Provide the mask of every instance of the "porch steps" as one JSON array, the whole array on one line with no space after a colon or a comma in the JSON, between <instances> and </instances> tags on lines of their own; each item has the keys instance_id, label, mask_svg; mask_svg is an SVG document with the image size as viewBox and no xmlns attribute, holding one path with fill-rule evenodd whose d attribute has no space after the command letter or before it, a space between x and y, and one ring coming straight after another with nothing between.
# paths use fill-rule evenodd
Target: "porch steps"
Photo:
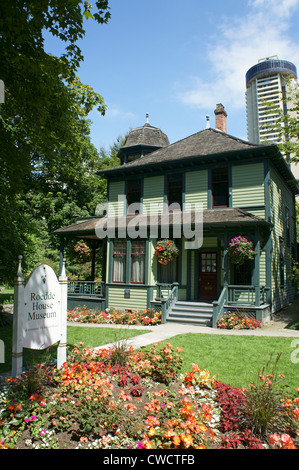
<instances>
[{"instance_id":1,"label":"porch steps","mask_svg":"<svg viewBox=\"0 0 299 470\"><path fill-rule=\"evenodd\" d=\"M212 326L213 311L213 307L212 303L203 302L199 302L177 301L172 307L167 316L166 321L169 322L187 323L202 326Z\"/></svg>"}]
</instances>

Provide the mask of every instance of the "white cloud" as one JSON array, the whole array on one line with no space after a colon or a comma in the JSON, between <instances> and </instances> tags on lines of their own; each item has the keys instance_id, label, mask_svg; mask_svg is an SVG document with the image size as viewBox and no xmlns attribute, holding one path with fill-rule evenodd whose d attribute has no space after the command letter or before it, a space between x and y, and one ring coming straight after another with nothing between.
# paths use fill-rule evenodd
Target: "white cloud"
<instances>
[{"instance_id":1,"label":"white cloud","mask_svg":"<svg viewBox=\"0 0 299 470\"><path fill-rule=\"evenodd\" d=\"M299 0L252 0L249 4L258 9L262 9L265 11L270 11L272 10L274 14L280 18L288 18L291 14L294 9L298 7L299 3Z\"/></svg>"},{"instance_id":2,"label":"white cloud","mask_svg":"<svg viewBox=\"0 0 299 470\"><path fill-rule=\"evenodd\" d=\"M116 105L107 105L107 108L105 116L108 118L113 118L122 119L126 119L124 120L135 118L136 116L135 114L129 111L124 111L121 109Z\"/></svg>"},{"instance_id":3,"label":"white cloud","mask_svg":"<svg viewBox=\"0 0 299 470\"><path fill-rule=\"evenodd\" d=\"M240 109L244 108L245 98L245 76L248 69L257 63L259 59L275 55L281 59L288 60L295 63L299 63L299 41L294 40L290 34L290 24L294 11L299 8L299 0L250 0L248 4L247 13L243 18L235 17L220 25L218 33L210 44L207 50L207 59L209 67L209 81L204 77L195 77L191 78L187 87L177 92L178 99L186 104L205 109L214 107L216 103L221 102L228 108Z\"/></svg>"}]
</instances>

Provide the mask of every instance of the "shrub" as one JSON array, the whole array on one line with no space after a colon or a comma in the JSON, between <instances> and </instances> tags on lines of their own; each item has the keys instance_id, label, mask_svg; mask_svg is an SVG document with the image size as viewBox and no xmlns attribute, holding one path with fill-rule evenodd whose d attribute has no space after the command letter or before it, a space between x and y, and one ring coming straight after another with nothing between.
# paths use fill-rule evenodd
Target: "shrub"
<instances>
[{"instance_id":1,"label":"shrub","mask_svg":"<svg viewBox=\"0 0 299 470\"><path fill-rule=\"evenodd\" d=\"M177 348L175 353L173 346L169 343L166 343L163 347L158 350L156 344L151 347L149 351L143 351L137 355L136 360L135 368L142 377L150 376L152 379L162 383L168 384L175 380L184 360L177 354L183 350Z\"/></svg>"},{"instance_id":2,"label":"shrub","mask_svg":"<svg viewBox=\"0 0 299 470\"><path fill-rule=\"evenodd\" d=\"M263 437L267 437L274 432L286 432L295 433L295 424L292 411L286 404L288 401L288 395L281 381L285 377L277 372L277 365L280 357L280 353L276 359L273 366L271 367L272 355L266 365L258 375L256 384L250 384L249 388L245 393L245 400L241 403L240 410L240 424L243 428L250 429L256 436ZM272 367L271 371L267 373L267 370Z\"/></svg>"},{"instance_id":3,"label":"shrub","mask_svg":"<svg viewBox=\"0 0 299 470\"><path fill-rule=\"evenodd\" d=\"M215 381L215 388L217 392L217 401L221 407L220 423L222 431L239 431L239 411L245 399L245 395L243 391L239 388L224 384L218 381Z\"/></svg>"}]
</instances>

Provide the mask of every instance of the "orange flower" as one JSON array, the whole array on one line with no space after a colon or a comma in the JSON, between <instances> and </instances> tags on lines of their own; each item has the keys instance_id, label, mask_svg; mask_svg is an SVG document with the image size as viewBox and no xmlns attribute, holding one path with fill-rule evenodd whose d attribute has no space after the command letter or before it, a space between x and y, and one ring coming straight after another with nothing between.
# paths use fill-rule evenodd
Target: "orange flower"
<instances>
[{"instance_id":1,"label":"orange flower","mask_svg":"<svg viewBox=\"0 0 299 470\"><path fill-rule=\"evenodd\" d=\"M178 447L180 444L181 440L179 436L175 435L176 436L173 436L172 440L175 446Z\"/></svg>"},{"instance_id":2,"label":"orange flower","mask_svg":"<svg viewBox=\"0 0 299 470\"><path fill-rule=\"evenodd\" d=\"M284 433L284 434L281 435L281 444L282 448L287 449L296 449L290 436L289 435Z\"/></svg>"},{"instance_id":3,"label":"orange flower","mask_svg":"<svg viewBox=\"0 0 299 470\"><path fill-rule=\"evenodd\" d=\"M198 432L202 433L201 432L203 433L207 431L207 426L205 424L201 424L196 427L196 428L198 431Z\"/></svg>"},{"instance_id":4,"label":"orange flower","mask_svg":"<svg viewBox=\"0 0 299 470\"><path fill-rule=\"evenodd\" d=\"M170 429L169 429L164 433L163 437L166 439L170 439L173 435L173 431Z\"/></svg>"},{"instance_id":5,"label":"orange flower","mask_svg":"<svg viewBox=\"0 0 299 470\"><path fill-rule=\"evenodd\" d=\"M188 434L186 435L182 433L180 435L181 440L187 448L190 447L193 441L193 438L191 434Z\"/></svg>"}]
</instances>

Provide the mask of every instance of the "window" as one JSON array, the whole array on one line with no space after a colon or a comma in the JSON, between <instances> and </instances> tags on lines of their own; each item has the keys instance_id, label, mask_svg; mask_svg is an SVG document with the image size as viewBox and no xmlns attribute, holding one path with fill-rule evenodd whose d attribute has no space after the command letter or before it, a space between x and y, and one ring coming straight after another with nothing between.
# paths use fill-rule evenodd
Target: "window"
<instances>
[{"instance_id":1,"label":"window","mask_svg":"<svg viewBox=\"0 0 299 470\"><path fill-rule=\"evenodd\" d=\"M178 258L175 258L170 262L166 265L160 265L160 282L163 283L169 283L178 282Z\"/></svg>"},{"instance_id":2,"label":"window","mask_svg":"<svg viewBox=\"0 0 299 470\"><path fill-rule=\"evenodd\" d=\"M279 243L279 262L280 280L280 287L284 287L285 283L284 276L284 245L283 240L280 236Z\"/></svg>"},{"instance_id":3,"label":"window","mask_svg":"<svg viewBox=\"0 0 299 470\"><path fill-rule=\"evenodd\" d=\"M183 178L182 174L171 174L173 175L168 175L167 180L167 197L169 210L181 210L182 206L182 200L183 182ZM175 206L171 207L169 207L173 204Z\"/></svg>"},{"instance_id":4,"label":"window","mask_svg":"<svg viewBox=\"0 0 299 470\"><path fill-rule=\"evenodd\" d=\"M139 240L135 240L131 242L131 283L138 283L145 284L145 264L146 242Z\"/></svg>"},{"instance_id":5,"label":"window","mask_svg":"<svg viewBox=\"0 0 299 470\"><path fill-rule=\"evenodd\" d=\"M113 244L113 282L125 283L126 261L126 240L115 240Z\"/></svg>"},{"instance_id":6,"label":"window","mask_svg":"<svg viewBox=\"0 0 299 470\"><path fill-rule=\"evenodd\" d=\"M127 183L127 214L135 214L140 212L141 192L141 179L137 179L133 180L128 180Z\"/></svg>"},{"instance_id":7,"label":"window","mask_svg":"<svg viewBox=\"0 0 299 470\"><path fill-rule=\"evenodd\" d=\"M201 273L216 273L217 271L217 255L218 254L210 252L212 253L202 253L201 256Z\"/></svg>"},{"instance_id":8,"label":"window","mask_svg":"<svg viewBox=\"0 0 299 470\"><path fill-rule=\"evenodd\" d=\"M212 170L212 207L228 207L228 168L218 168Z\"/></svg>"},{"instance_id":9,"label":"window","mask_svg":"<svg viewBox=\"0 0 299 470\"><path fill-rule=\"evenodd\" d=\"M286 236L286 243L289 248L290 244L290 212L288 207L286 207L285 210L285 218Z\"/></svg>"},{"instance_id":10,"label":"window","mask_svg":"<svg viewBox=\"0 0 299 470\"><path fill-rule=\"evenodd\" d=\"M252 279L253 261L251 260L246 260L240 269L240 267L234 264L233 267L234 284L237 285L251 285L252 283Z\"/></svg>"}]
</instances>

